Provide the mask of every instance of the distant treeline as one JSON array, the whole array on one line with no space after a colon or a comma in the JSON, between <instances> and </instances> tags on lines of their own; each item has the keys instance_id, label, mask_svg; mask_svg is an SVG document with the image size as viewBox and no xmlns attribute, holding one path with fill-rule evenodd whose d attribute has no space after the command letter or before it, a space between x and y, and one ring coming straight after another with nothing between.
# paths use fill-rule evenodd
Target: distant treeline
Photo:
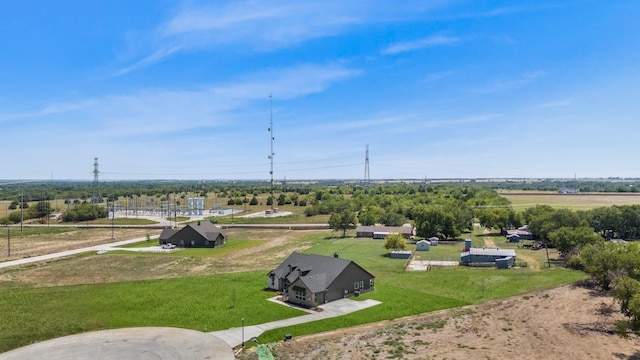
<instances>
[{"instance_id":1,"label":"distant treeline","mask_svg":"<svg viewBox=\"0 0 640 360\"><path fill-rule=\"evenodd\" d=\"M582 192L605 192L628 193L633 193L640 192L640 181L623 181L625 182L616 181L556 181L548 180L536 182L513 182L509 181L501 182L488 182L482 184L493 189L500 190L544 191L557 191L563 188L576 189Z\"/></svg>"},{"instance_id":2,"label":"distant treeline","mask_svg":"<svg viewBox=\"0 0 640 360\"><path fill-rule=\"evenodd\" d=\"M371 188L384 188L383 192L402 192L410 188L430 186L442 186L466 188L472 186L482 186L497 190L552 191L557 191L562 188L577 189L581 192L605 192L628 193L640 192L640 181L557 181L547 180L536 182L505 181L501 182L477 182L473 180L431 183L427 180L423 183L410 182L404 183L392 182L367 184L363 182L340 180L319 180L306 182L277 182L274 186L273 193L296 193L302 195L328 188L338 189L343 193L353 193L354 189ZM226 197L242 197L267 193L272 190L268 181L225 181L149 180L147 181L104 181L99 183L99 191L102 198L133 196L159 196L177 193L192 193L199 196L205 196L209 193L218 193ZM58 199L90 199L93 194L93 181L30 181L24 182L0 183L0 200L19 200L22 194L25 201L36 201Z\"/></svg>"}]
</instances>

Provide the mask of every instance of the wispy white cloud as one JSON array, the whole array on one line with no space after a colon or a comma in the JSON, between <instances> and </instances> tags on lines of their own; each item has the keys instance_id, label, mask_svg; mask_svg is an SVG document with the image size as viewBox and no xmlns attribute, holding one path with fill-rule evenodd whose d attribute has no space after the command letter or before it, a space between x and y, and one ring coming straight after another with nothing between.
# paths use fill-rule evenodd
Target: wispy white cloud
<instances>
[{"instance_id":1,"label":"wispy white cloud","mask_svg":"<svg viewBox=\"0 0 640 360\"><path fill-rule=\"evenodd\" d=\"M428 37L417 40L397 43L390 46L383 50L382 53L386 55L390 55L432 47L452 45L460 42L462 40L458 37L447 36L441 35L434 35Z\"/></svg>"},{"instance_id":2,"label":"wispy white cloud","mask_svg":"<svg viewBox=\"0 0 640 360\"><path fill-rule=\"evenodd\" d=\"M573 96L568 98L550 101L534 105L533 104L533 108L543 109L554 108L563 107L572 104L574 100Z\"/></svg>"},{"instance_id":3,"label":"wispy white cloud","mask_svg":"<svg viewBox=\"0 0 640 360\"><path fill-rule=\"evenodd\" d=\"M438 81L452 76L456 74L456 71L450 70L446 70L448 71L443 71L431 73L425 76L423 81L427 83L437 82Z\"/></svg>"},{"instance_id":4,"label":"wispy white cloud","mask_svg":"<svg viewBox=\"0 0 640 360\"><path fill-rule=\"evenodd\" d=\"M116 71L113 75L118 76L156 63L178 52L190 51L228 45L243 47L258 51L269 51L289 47L308 40L335 35L349 27L363 22L368 13L366 4L337 1L315 2L292 2L277 0L268 2L248 0L222 3L197 3L190 2L183 4L180 10L164 23L159 25L151 37L152 44L140 45L152 49L149 54ZM144 42L149 41L145 35Z\"/></svg>"},{"instance_id":5,"label":"wispy white cloud","mask_svg":"<svg viewBox=\"0 0 640 360\"><path fill-rule=\"evenodd\" d=\"M481 94L488 94L517 89L532 83L541 78L546 76L546 72L541 70L536 70L538 71L528 72L521 75L518 78L509 80L503 80L501 79L495 80L481 87L476 88L471 90L472 93Z\"/></svg>"},{"instance_id":6,"label":"wispy white cloud","mask_svg":"<svg viewBox=\"0 0 640 360\"><path fill-rule=\"evenodd\" d=\"M423 122L422 127L430 128L450 126L454 126L467 124L478 123L486 122L495 119L500 118L503 114L495 113L489 113L485 114L481 114L472 116L458 118L446 119L427 120Z\"/></svg>"},{"instance_id":7,"label":"wispy white cloud","mask_svg":"<svg viewBox=\"0 0 640 360\"><path fill-rule=\"evenodd\" d=\"M383 2L368 0L355 1L329 0L320 2L276 0L266 1L248 0L207 2L189 1L182 4L179 9L164 22L158 25L152 34L144 34L140 36L139 46L147 51L133 50L138 58L113 73L116 77L161 61L177 53L226 46L238 47L252 51L272 51L289 47L314 39L339 35L356 27L378 22L393 21L403 21L414 18L418 14L449 4L452 0L431 1L428 5L411 3ZM443 41L444 39L434 38L430 41Z\"/></svg>"},{"instance_id":8,"label":"wispy white cloud","mask_svg":"<svg viewBox=\"0 0 640 360\"><path fill-rule=\"evenodd\" d=\"M0 122L30 118L35 118L80 110L88 107L95 103L90 99L78 102L70 102L66 103L62 102L55 102L35 111L27 112L4 113L0 113Z\"/></svg>"},{"instance_id":9,"label":"wispy white cloud","mask_svg":"<svg viewBox=\"0 0 640 360\"><path fill-rule=\"evenodd\" d=\"M283 69L273 69L245 76L229 83L218 84L191 89L152 89L126 94L114 94L75 103L57 103L33 112L4 115L8 119L28 119L45 120L52 115L63 115L72 123L91 123L85 136L111 137L125 139L141 135L157 135L188 131L200 128L224 126L239 111L256 100L266 101L272 91L275 98L284 99L297 98L324 91L333 84L357 76L360 72L337 64L313 65L308 63Z\"/></svg>"}]
</instances>

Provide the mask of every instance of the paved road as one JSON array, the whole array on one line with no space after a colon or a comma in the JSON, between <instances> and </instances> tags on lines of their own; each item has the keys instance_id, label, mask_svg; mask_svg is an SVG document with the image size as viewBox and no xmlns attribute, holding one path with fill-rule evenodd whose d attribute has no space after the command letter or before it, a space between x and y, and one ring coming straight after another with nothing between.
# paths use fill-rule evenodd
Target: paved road
<instances>
[{"instance_id":1,"label":"paved road","mask_svg":"<svg viewBox=\"0 0 640 360\"><path fill-rule=\"evenodd\" d=\"M189 360L233 360L234 356L232 349L223 341L206 333L192 330L173 328L149 327L141 327L98 331L68 336L41 342L0 354L0 360L20 360L24 359L35 360L108 360L143 359L172 360L176 359Z\"/></svg>"},{"instance_id":2,"label":"paved road","mask_svg":"<svg viewBox=\"0 0 640 360\"><path fill-rule=\"evenodd\" d=\"M108 249L112 247L116 247L144 241L146 241L146 237L142 238L138 238L120 241L106 244L98 245L49 254L26 258L4 262L0 262L0 269L15 266L54 259L89 252ZM157 239L159 236L152 236L151 239Z\"/></svg>"},{"instance_id":3,"label":"paved road","mask_svg":"<svg viewBox=\"0 0 640 360\"><path fill-rule=\"evenodd\" d=\"M341 316L347 314L374 306L382 302L370 299L359 301L348 299L341 299L319 306L323 311L317 312L314 311L310 314L282 320L256 325L234 328L226 330L211 332L210 334L219 338L232 347L241 346L244 330L244 340L249 342L252 337L256 337L269 330L310 322Z\"/></svg>"}]
</instances>

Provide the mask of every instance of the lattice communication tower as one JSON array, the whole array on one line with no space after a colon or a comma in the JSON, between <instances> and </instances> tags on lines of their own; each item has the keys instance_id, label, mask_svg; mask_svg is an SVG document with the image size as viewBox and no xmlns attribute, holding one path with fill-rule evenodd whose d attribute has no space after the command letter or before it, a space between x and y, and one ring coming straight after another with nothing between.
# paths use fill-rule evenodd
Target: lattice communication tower
<instances>
[{"instance_id":1,"label":"lattice communication tower","mask_svg":"<svg viewBox=\"0 0 640 360\"><path fill-rule=\"evenodd\" d=\"M100 203L102 200L99 190L99 172L100 174L99 168L98 157L94 157L94 168L93 172L94 176L93 185L93 190L91 202L94 203Z\"/></svg>"},{"instance_id":2,"label":"lattice communication tower","mask_svg":"<svg viewBox=\"0 0 640 360\"><path fill-rule=\"evenodd\" d=\"M369 159L369 146L367 143L366 147L365 166L364 181L366 185L368 185L370 181Z\"/></svg>"},{"instance_id":3,"label":"lattice communication tower","mask_svg":"<svg viewBox=\"0 0 640 360\"><path fill-rule=\"evenodd\" d=\"M270 101L270 125L268 129L270 136L270 143L271 147L270 149L270 153L267 158L270 159L270 186L271 206L271 210L275 209L274 208L274 204L275 200L273 196L273 160L275 154L273 150L273 142L275 139L273 135L273 123L272 102L272 94L269 95Z\"/></svg>"}]
</instances>

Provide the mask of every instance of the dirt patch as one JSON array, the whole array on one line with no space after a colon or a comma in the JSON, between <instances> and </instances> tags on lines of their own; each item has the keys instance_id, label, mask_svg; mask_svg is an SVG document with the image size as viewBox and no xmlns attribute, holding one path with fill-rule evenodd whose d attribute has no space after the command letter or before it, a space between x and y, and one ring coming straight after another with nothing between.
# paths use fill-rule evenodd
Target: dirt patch
<instances>
[{"instance_id":1,"label":"dirt patch","mask_svg":"<svg viewBox=\"0 0 640 360\"><path fill-rule=\"evenodd\" d=\"M11 257L7 257L7 246L6 241L0 242L0 261L13 260L27 257L31 257L59 252L91 246L104 244L116 241L138 238L144 238L148 233L150 236L157 235L161 232L155 229L115 229L112 234L112 229L78 229L60 233L52 234L37 234L25 236L16 236L16 231L12 231L11 246Z\"/></svg>"},{"instance_id":2,"label":"dirt patch","mask_svg":"<svg viewBox=\"0 0 640 360\"><path fill-rule=\"evenodd\" d=\"M0 282L15 285L21 283L36 286L53 286L98 283L182 277L262 270L267 271L273 268L293 251L302 251L312 246L299 239L310 231L260 230L262 231L228 231L227 235L231 238L247 240L263 240L262 244L219 257L204 258L196 257L162 256L135 254L108 254L98 255L91 253L11 268L0 271ZM79 231L55 235L57 240L35 236L29 240L21 239L20 243L24 249L23 254L35 254L49 253L111 242L111 230L91 231L91 233ZM131 233L130 238L144 237L146 233L143 229L143 233ZM49 244L45 249L34 248L40 245ZM72 240L57 239L65 236ZM78 232L84 236L79 237Z\"/></svg>"},{"instance_id":3,"label":"dirt patch","mask_svg":"<svg viewBox=\"0 0 640 360\"><path fill-rule=\"evenodd\" d=\"M448 310L295 338L291 341L278 343L272 350L277 359L375 359L392 358L415 359L503 359L507 358L530 359L637 359L640 354L640 345L636 337L624 338L614 334L614 321L622 318L618 311L618 307L610 296L602 296L582 287L568 285L462 308ZM245 354L244 359L256 359L254 354ZM602 310L611 307L613 312Z\"/></svg>"}]
</instances>

